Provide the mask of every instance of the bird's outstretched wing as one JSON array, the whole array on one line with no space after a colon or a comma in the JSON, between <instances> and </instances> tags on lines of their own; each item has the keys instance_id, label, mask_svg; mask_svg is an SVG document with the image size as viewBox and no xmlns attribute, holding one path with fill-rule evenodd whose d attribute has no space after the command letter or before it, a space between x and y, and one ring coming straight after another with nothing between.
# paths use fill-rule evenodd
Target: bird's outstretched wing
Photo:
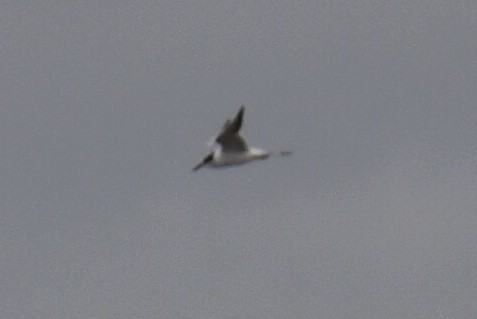
<instances>
[{"instance_id":1,"label":"bird's outstretched wing","mask_svg":"<svg viewBox=\"0 0 477 319\"><path fill-rule=\"evenodd\" d=\"M200 168L208 163L213 160L213 153L210 153L199 163L195 166L193 167L192 171L194 172L200 169Z\"/></svg>"},{"instance_id":2,"label":"bird's outstretched wing","mask_svg":"<svg viewBox=\"0 0 477 319\"><path fill-rule=\"evenodd\" d=\"M243 122L243 118L245 107L242 105L239 111L233 120L227 120L224 125L220 134L216 138L216 142L221 145L224 152L242 152L247 150L248 148L245 141L243 137L238 133L241 127Z\"/></svg>"}]
</instances>

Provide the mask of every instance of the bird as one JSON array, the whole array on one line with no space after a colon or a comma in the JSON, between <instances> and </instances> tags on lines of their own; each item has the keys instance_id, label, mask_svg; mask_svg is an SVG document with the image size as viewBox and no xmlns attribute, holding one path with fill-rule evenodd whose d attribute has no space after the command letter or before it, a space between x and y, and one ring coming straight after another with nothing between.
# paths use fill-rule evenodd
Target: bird
<instances>
[{"instance_id":1,"label":"bird","mask_svg":"<svg viewBox=\"0 0 477 319\"><path fill-rule=\"evenodd\" d=\"M248 147L248 146L244 138L239 132L242 126L245 109L243 104L236 115L232 120L227 119L220 132L214 140L219 146L219 147L205 156L203 160L195 166L193 167L192 171L196 171L206 165L210 167L218 168L227 167L244 164L257 160L264 160L270 157L273 153L263 149L254 147ZM291 154L291 151L282 151L277 154L279 155L284 156Z\"/></svg>"}]
</instances>

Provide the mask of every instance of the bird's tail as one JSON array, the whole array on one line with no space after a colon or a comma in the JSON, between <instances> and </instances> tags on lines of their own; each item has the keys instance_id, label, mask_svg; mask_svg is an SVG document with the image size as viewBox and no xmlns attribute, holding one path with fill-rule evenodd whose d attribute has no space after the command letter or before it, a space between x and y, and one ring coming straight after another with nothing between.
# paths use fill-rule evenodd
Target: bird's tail
<instances>
[{"instance_id":1,"label":"bird's tail","mask_svg":"<svg viewBox=\"0 0 477 319\"><path fill-rule=\"evenodd\" d=\"M283 157L292 155L292 151L288 150L284 150L276 152L272 152L271 151L270 156L277 157Z\"/></svg>"}]
</instances>

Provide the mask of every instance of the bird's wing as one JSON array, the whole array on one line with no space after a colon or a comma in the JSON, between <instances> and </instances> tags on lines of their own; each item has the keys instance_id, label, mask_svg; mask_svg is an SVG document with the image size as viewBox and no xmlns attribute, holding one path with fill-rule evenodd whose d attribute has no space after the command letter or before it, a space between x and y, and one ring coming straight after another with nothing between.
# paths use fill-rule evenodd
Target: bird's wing
<instances>
[{"instance_id":1,"label":"bird's wing","mask_svg":"<svg viewBox=\"0 0 477 319\"><path fill-rule=\"evenodd\" d=\"M247 144L242 136L238 134L231 134L226 136L222 135L221 135L217 137L216 141L221 145L223 152L244 152L248 150Z\"/></svg>"},{"instance_id":2,"label":"bird's wing","mask_svg":"<svg viewBox=\"0 0 477 319\"><path fill-rule=\"evenodd\" d=\"M192 171L196 171L200 169L201 167L205 165L209 162L213 160L213 153L210 153L199 163L197 165L193 167Z\"/></svg>"},{"instance_id":3,"label":"bird's wing","mask_svg":"<svg viewBox=\"0 0 477 319\"><path fill-rule=\"evenodd\" d=\"M243 122L243 118L245 107L242 105L236 116L235 116L233 120L227 119L222 129L222 131L219 135L219 136L225 134L238 133L241 127Z\"/></svg>"},{"instance_id":4,"label":"bird's wing","mask_svg":"<svg viewBox=\"0 0 477 319\"><path fill-rule=\"evenodd\" d=\"M227 120L220 134L216 138L216 142L220 144L224 152L237 152L246 151L248 148L245 141L243 137L238 134L243 122L243 118L245 107L242 105L239 111L233 120Z\"/></svg>"}]
</instances>

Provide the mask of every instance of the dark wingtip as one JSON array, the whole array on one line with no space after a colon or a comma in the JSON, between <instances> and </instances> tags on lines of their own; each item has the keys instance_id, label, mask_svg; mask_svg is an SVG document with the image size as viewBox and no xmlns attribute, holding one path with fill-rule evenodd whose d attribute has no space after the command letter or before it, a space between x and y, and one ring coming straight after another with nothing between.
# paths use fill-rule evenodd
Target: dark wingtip
<instances>
[{"instance_id":1,"label":"dark wingtip","mask_svg":"<svg viewBox=\"0 0 477 319\"><path fill-rule=\"evenodd\" d=\"M245 110L245 106L242 104L237 114L237 118L238 117L242 118Z\"/></svg>"},{"instance_id":2,"label":"dark wingtip","mask_svg":"<svg viewBox=\"0 0 477 319\"><path fill-rule=\"evenodd\" d=\"M240 129L241 125L242 127L244 113L245 109L245 106L243 105L242 104L236 118L238 119L238 128Z\"/></svg>"},{"instance_id":3,"label":"dark wingtip","mask_svg":"<svg viewBox=\"0 0 477 319\"><path fill-rule=\"evenodd\" d=\"M203 166L203 162L202 162L198 164L192 168L192 172L196 172L198 170Z\"/></svg>"},{"instance_id":4,"label":"dark wingtip","mask_svg":"<svg viewBox=\"0 0 477 319\"><path fill-rule=\"evenodd\" d=\"M194 167L193 166L192 172L194 172L198 170L203 166L209 162L212 161L213 157L213 152L209 154L203 159L203 161L198 164Z\"/></svg>"}]
</instances>

